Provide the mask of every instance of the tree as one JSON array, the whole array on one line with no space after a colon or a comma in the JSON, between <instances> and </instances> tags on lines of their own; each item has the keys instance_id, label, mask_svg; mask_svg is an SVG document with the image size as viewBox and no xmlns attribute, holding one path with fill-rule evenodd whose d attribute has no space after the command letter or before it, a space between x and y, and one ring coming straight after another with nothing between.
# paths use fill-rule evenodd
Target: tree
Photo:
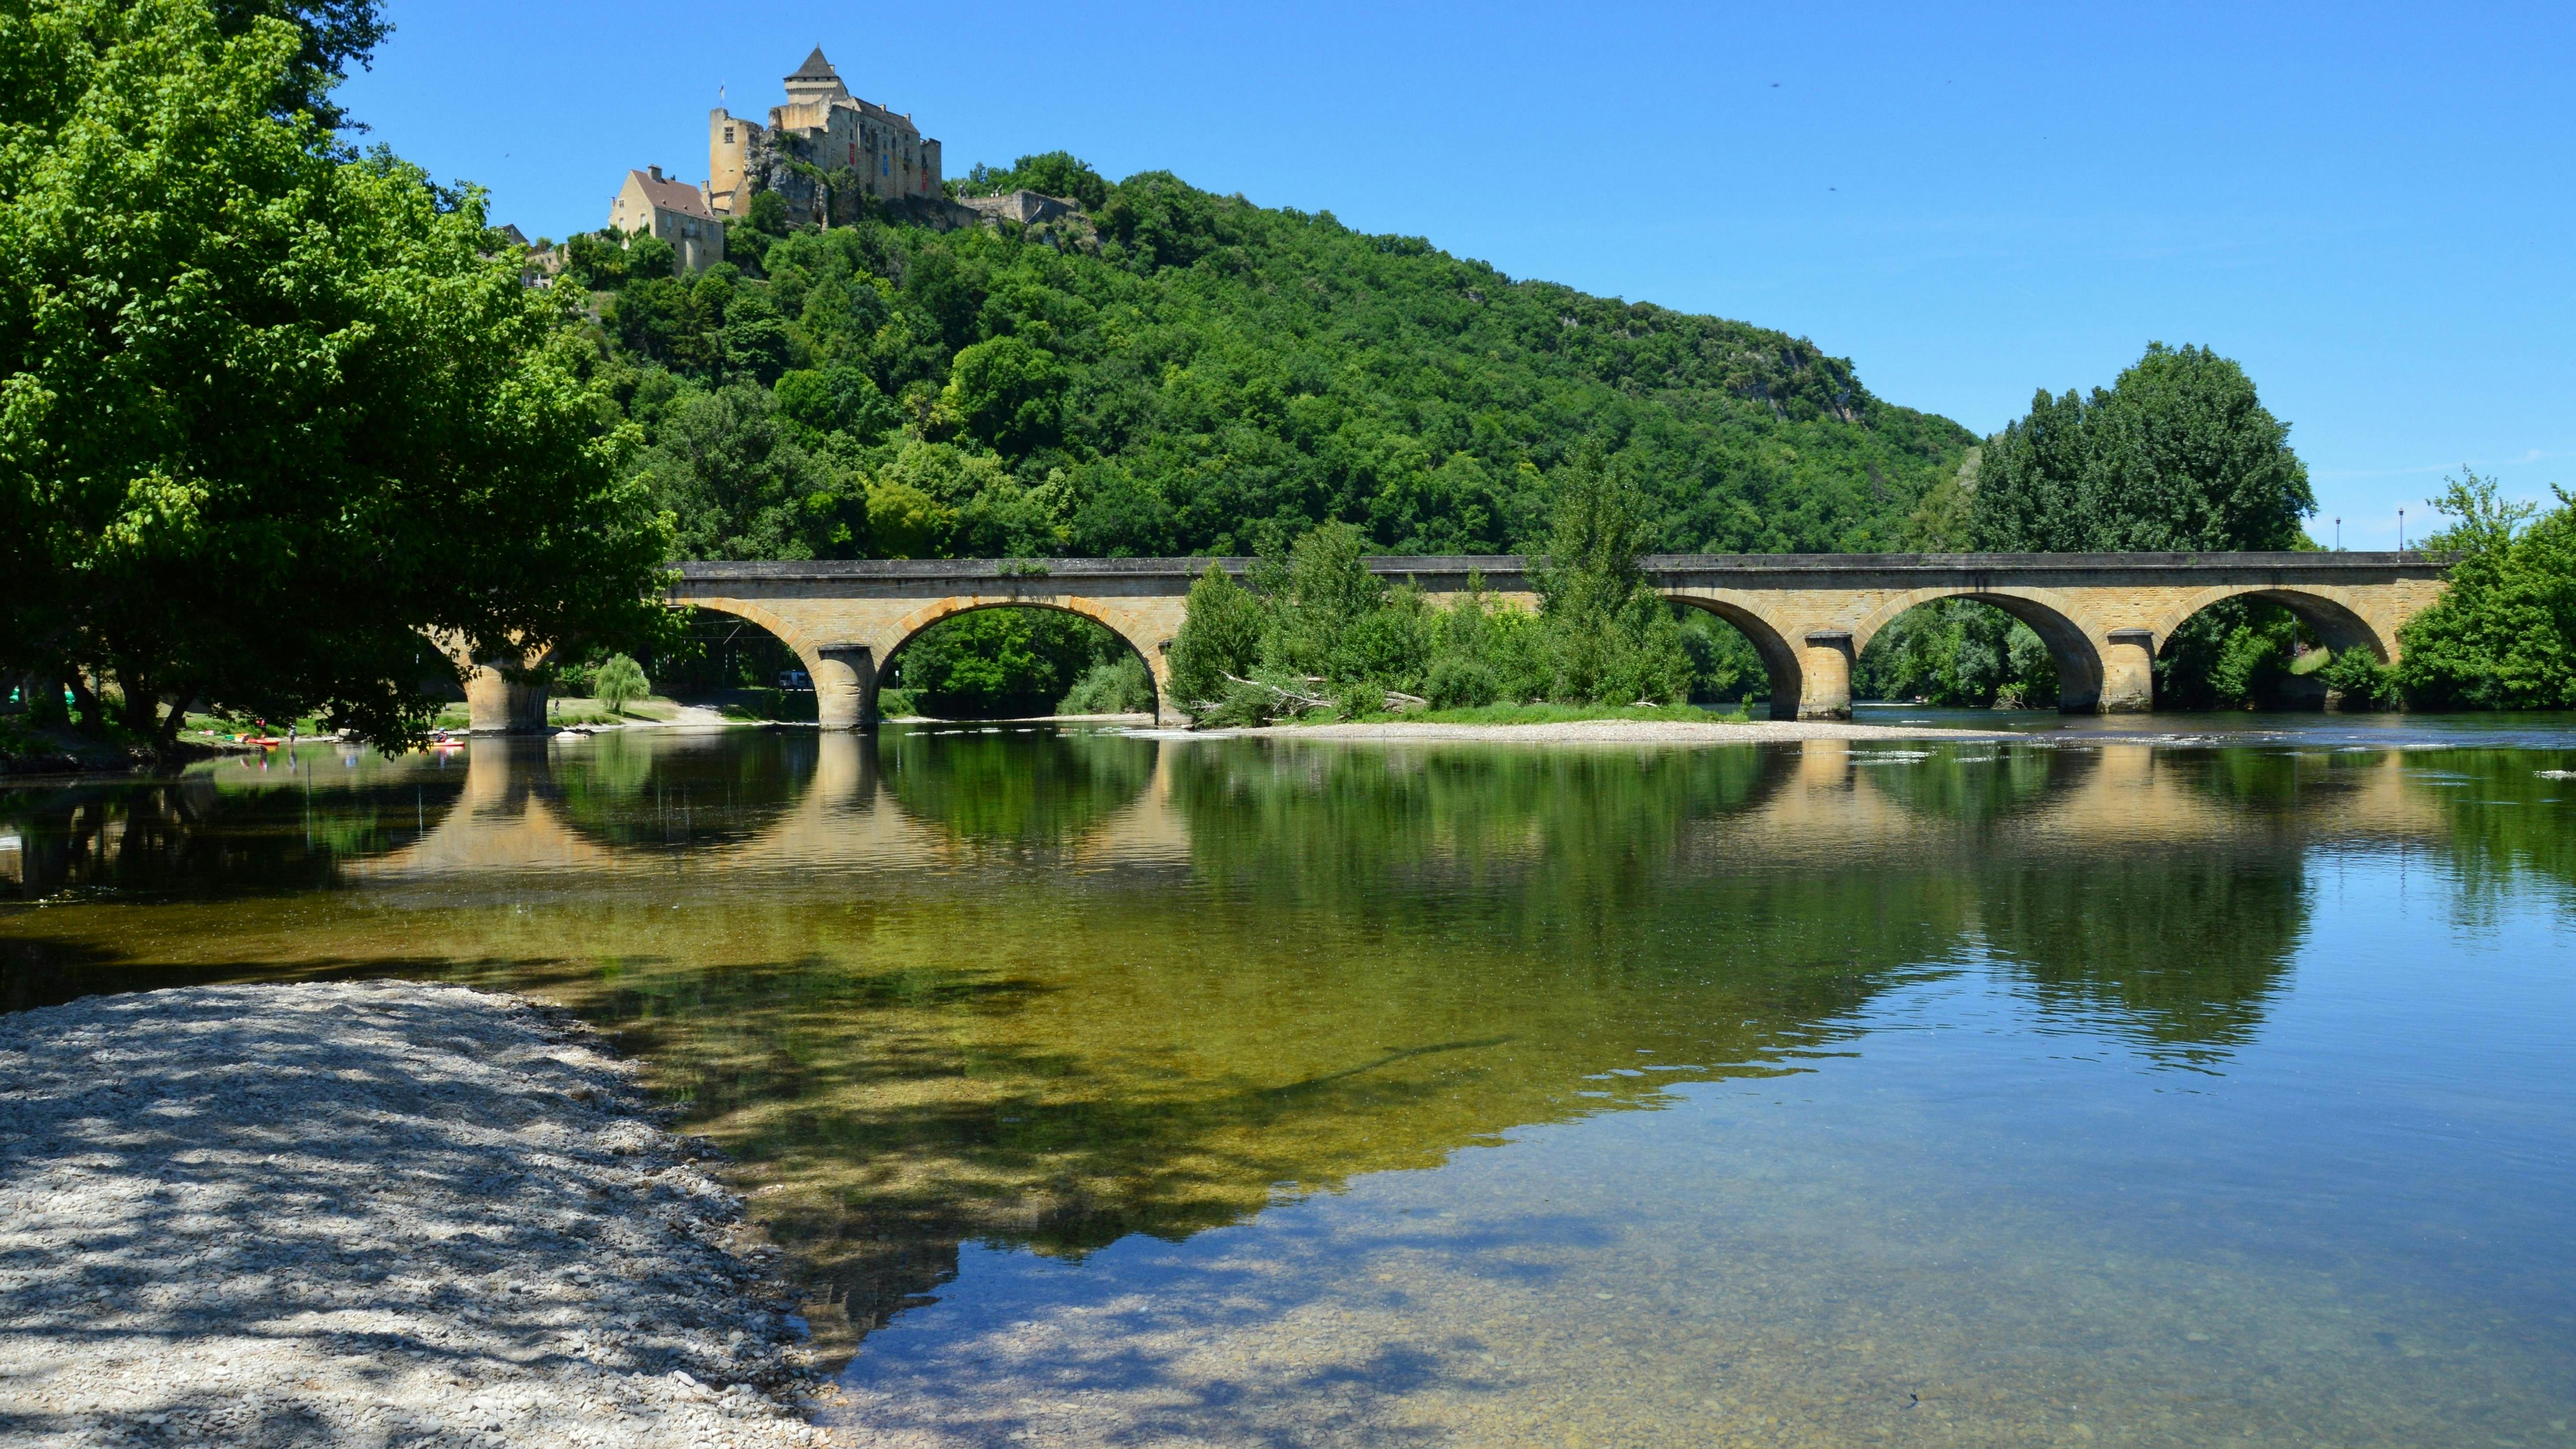
<instances>
[{"instance_id":1,"label":"tree","mask_svg":"<svg viewBox=\"0 0 2576 1449\"><path fill-rule=\"evenodd\" d=\"M1093 167L1066 151L1058 150L1040 154L1020 156L1009 169L997 169L978 164L971 169L959 190L972 195L1001 195L1020 188L1073 201L1086 211L1099 209L1109 197L1110 185Z\"/></svg>"},{"instance_id":2,"label":"tree","mask_svg":"<svg viewBox=\"0 0 2576 1449\"><path fill-rule=\"evenodd\" d=\"M1176 707L1196 713L1224 698L1230 687L1229 677L1247 677L1258 664L1266 620L1262 601L1227 575L1221 566L1212 562L1193 584L1186 601L1184 621L1176 633L1170 654L1169 686Z\"/></svg>"},{"instance_id":3,"label":"tree","mask_svg":"<svg viewBox=\"0 0 2576 1449\"><path fill-rule=\"evenodd\" d=\"M2316 511L2305 468L2287 443L2288 428L2263 407L2240 365L2203 348L2152 343L2138 363L2121 373L2111 390L2035 396L2030 413L1987 442L1976 471L1969 521L1970 546L1983 550L2047 552L2269 550L2303 547L2301 520Z\"/></svg>"},{"instance_id":4,"label":"tree","mask_svg":"<svg viewBox=\"0 0 2576 1449\"><path fill-rule=\"evenodd\" d=\"M486 228L481 194L448 195L386 152L352 160L308 113L276 110L312 40L293 24L263 13L227 37L204 0L35 0L0 32L0 548L0 662L91 690L134 735L169 746L192 702L284 719L313 709L380 741L416 739L432 707L417 685L442 667L425 630L507 665L570 640L648 639L663 627L656 585L668 538L618 463L633 434L602 428L600 402L582 381L592 355L570 335L572 291L529 290ZM323 5L308 13L361 21L372 9Z\"/></svg>"},{"instance_id":5,"label":"tree","mask_svg":"<svg viewBox=\"0 0 2576 1449\"><path fill-rule=\"evenodd\" d=\"M1062 696L1099 664L1122 657L1133 659L1132 652L1105 627L1076 613L1040 608L991 608L965 611L930 626L901 648L889 673L893 686L914 692L927 713L943 717L989 718L1040 715L1055 711Z\"/></svg>"},{"instance_id":6,"label":"tree","mask_svg":"<svg viewBox=\"0 0 2576 1449\"><path fill-rule=\"evenodd\" d=\"M629 656L619 652L604 661L594 675L592 686L596 697L613 714L623 714L627 704L649 694L650 685L639 664Z\"/></svg>"},{"instance_id":7,"label":"tree","mask_svg":"<svg viewBox=\"0 0 2576 1449\"><path fill-rule=\"evenodd\" d=\"M230 37L246 34L259 19L277 19L296 27L301 43L272 102L277 115L287 115L300 110L310 113L320 125L330 129L359 129L332 100L329 93L345 79L350 65L369 67L373 49L391 33L393 26L382 17L378 0L211 0L218 33Z\"/></svg>"},{"instance_id":8,"label":"tree","mask_svg":"<svg viewBox=\"0 0 2576 1449\"><path fill-rule=\"evenodd\" d=\"M2311 547L2300 522L2316 509L2304 466L2287 444L2288 427L2267 411L2240 365L2202 347L2153 344L2108 390L2035 396L2030 414L1987 442L1976 471L1967 524L1972 547L1985 550L2063 552L2284 550ZM2159 701L2191 707L2247 704L2272 690L2284 676L2299 626L2281 605L2230 600L2202 612L2176 630L2155 670Z\"/></svg>"},{"instance_id":9,"label":"tree","mask_svg":"<svg viewBox=\"0 0 2576 1449\"><path fill-rule=\"evenodd\" d=\"M995 449L1018 452L1053 441L1059 434L1060 400L1066 379L1053 356L1018 336L1000 336L965 347L953 357L949 381L941 392L936 417Z\"/></svg>"},{"instance_id":10,"label":"tree","mask_svg":"<svg viewBox=\"0 0 2576 1449\"><path fill-rule=\"evenodd\" d=\"M802 447L780 423L778 394L739 382L710 393L689 393L674 403L659 429L660 440L642 459L640 474L677 524L675 541L682 557L697 559L842 558L863 556L870 536L865 486Z\"/></svg>"},{"instance_id":11,"label":"tree","mask_svg":"<svg viewBox=\"0 0 2576 1449\"><path fill-rule=\"evenodd\" d=\"M2455 522L2424 542L2426 551L2451 556L2450 587L2439 601L2404 626L2396 682L2415 703L2442 708L2563 708L2576 704L2576 501L2558 489L2559 506L2534 522L2534 506L2502 500L2495 480L2465 470L2432 505ZM2371 683L2355 668L2356 680L2336 679L2340 687Z\"/></svg>"},{"instance_id":12,"label":"tree","mask_svg":"<svg viewBox=\"0 0 2576 1449\"><path fill-rule=\"evenodd\" d=\"M1541 616L1550 630L1554 667L1551 696L1564 702L1625 704L1637 700L1668 702L1686 697L1694 674L1677 619L1637 566L1646 541L1643 497L1637 485L1596 440L1587 442L1556 480L1557 496L1549 552L1536 566L1534 580L1542 599Z\"/></svg>"}]
</instances>

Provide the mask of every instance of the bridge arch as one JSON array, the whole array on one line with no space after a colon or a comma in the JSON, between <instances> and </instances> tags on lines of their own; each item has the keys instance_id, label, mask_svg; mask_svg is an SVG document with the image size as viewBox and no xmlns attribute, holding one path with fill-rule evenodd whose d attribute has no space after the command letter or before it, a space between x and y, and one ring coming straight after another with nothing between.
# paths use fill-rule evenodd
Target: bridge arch
<instances>
[{"instance_id":1,"label":"bridge arch","mask_svg":"<svg viewBox=\"0 0 2576 1449\"><path fill-rule=\"evenodd\" d=\"M1790 641L1798 636L1795 628L1772 614L1753 596L1736 590L1683 588L1662 591L1669 600L1713 614L1735 627L1751 644L1763 663L1770 685L1770 710L1774 719L1796 719L1805 693L1805 676L1798 647Z\"/></svg>"},{"instance_id":2,"label":"bridge arch","mask_svg":"<svg viewBox=\"0 0 2576 1449\"><path fill-rule=\"evenodd\" d=\"M1854 660L1878 633L1913 608L1944 598L1959 598L1994 606L2032 629L2048 649L2059 679L2059 708L2066 713L2094 713L2100 709L2106 668L2094 631L2081 622L2081 611L2065 598L2045 589L1972 586L1918 588L1889 596L1852 628L1850 646Z\"/></svg>"},{"instance_id":3,"label":"bridge arch","mask_svg":"<svg viewBox=\"0 0 2576 1449\"><path fill-rule=\"evenodd\" d=\"M721 595L675 591L666 597L666 603L737 617L759 627L790 648L816 690L818 717L826 728L848 728L858 720L857 710L863 692L872 701L874 669L866 664L866 648L834 647L787 617L755 601Z\"/></svg>"},{"instance_id":4,"label":"bridge arch","mask_svg":"<svg viewBox=\"0 0 2576 1449\"><path fill-rule=\"evenodd\" d=\"M2366 649L2379 664L2395 663L2401 648L2394 624L2374 617L2378 612L2352 596L2352 590L2328 586L2285 587L2267 584L2227 584L2189 591L2172 600L2152 625L2158 651L2186 621L2213 605L2237 597L2281 604L2317 635L2327 648L2338 655L2351 648Z\"/></svg>"},{"instance_id":5,"label":"bridge arch","mask_svg":"<svg viewBox=\"0 0 2576 1449\"><path fill-rule=\"evenodd\" d=\"M934 625L964 614L996 609L1023 608L1069 613L1091 620L1126 645L1145 666L1157 718L1163 718L1168 698L1168 637L1147 638L1149 631L1123 611L1086 596L1070 594L951 595L924 605L899 618L888 632L885 647L876 656L878 667L865 683L860 719L871 723L878 719L877 694L882 675L903 648Z\"/></svg>"}]
</instances>

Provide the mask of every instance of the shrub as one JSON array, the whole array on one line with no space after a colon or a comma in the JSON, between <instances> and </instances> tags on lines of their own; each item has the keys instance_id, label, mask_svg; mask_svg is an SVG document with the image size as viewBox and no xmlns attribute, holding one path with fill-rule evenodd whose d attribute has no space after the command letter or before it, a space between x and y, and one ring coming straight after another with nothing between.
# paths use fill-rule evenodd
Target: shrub
<instances>
[{"instance_id":1,"label":"shrub","mask_svg":"<svg viewBox=\"0 0 2576 1449\"><path fill-rule=\"evenodd\" d=\"M615 654L599 666L593 682L594 695L611 713L622 714L628 703L646 696L649 692L649 682L639 664L626 654Z\"/></svg>"},{"instance_id":2,"label":"shrub","mask_svg":"<svg viewBox=\"0 0 2576 1449\"><path fill-rule=\"evenodd\" d=\"M2427 551L2452 555L2451 585L2445 596L2402 628L2403 654L2397 669L2398 680L2410 703L2455 708L2562 708L2576 703L2576 502L2561 490L2559 506L2533 523L2534 507L2501 501L2494 480L2471 473L2452 481L2435 507L2457 522L2425 543Z\"/></svg>"},{"instance_id":3,"label":"shrub","mask_svg":"<svg viewBox=\"0 0 2576 1449\"><path fill-rule=\"evenodd\" d=\"M2340 694L2342 708L2361 710L2394 707L2400 700L2396 670L2375 660L2366 650L2353 648L2335 652L2315 675L2328 690Z\"/></svg>"},{"instance_id":4,"label":"shrub","mask_svg":"<svg viewBox=\"0 0 2576 1449\"><path fill-rule=\"evenodd\" d=\"M1097 663L1083 674L1059 703L1056 712L1061 715L1138 713L1151 711L1155 705L1152 684L1143 662L1131 654L1123 658Z\"/></svg>"},{"instance_id":5,"label":"shrub","mask_svg":"<svg viewBox=\"0 0 2576 1449\"><path fill-rule=\"evenodd\" d=\"M1175 706L1196 716L1213 709L1235 688L1227 676L1247 677L1259 660L1267 619L1263 602L1211 563L1189 591L1184 622L1176 634L1170 654L1170 689Z\"/></svg>"}]
</instances>

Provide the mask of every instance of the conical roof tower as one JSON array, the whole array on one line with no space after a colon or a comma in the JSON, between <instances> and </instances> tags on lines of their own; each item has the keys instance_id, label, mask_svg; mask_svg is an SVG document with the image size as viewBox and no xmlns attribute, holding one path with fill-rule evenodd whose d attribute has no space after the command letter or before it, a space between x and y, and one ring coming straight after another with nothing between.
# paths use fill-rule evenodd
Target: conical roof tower
<instances>
[{"instance_id":1,"label":"conical roof tower","mask_svg":"<svg viewBox=\"0 0 2576 1449\"><path fill-rule=\"evenodd\" d=\"M849 94L844 84L818 44L797 71L784 78L784 87L791 103L836 100Z\"/></svg>"}]
</instances>

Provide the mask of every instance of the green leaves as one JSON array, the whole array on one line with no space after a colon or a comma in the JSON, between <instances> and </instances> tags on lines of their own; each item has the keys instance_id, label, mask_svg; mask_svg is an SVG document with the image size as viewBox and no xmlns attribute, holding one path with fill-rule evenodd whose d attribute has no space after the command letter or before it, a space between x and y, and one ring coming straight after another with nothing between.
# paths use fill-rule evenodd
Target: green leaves
<instances>
[{"instance_id":1,"label":"green leaves","mask_svg":"<svg viewBox=\"0 0 2576 1449\"><path fill-rule=\"evenodd\" d=\"M1543 616L1552 637L1553 673L1548 697L1566 703L1625 704L1641 700L1664 704L1686 698L1694 674L1677 619L1640 572L1637 562L1647 540L1643 494L1631 476L1596 442L1589 442L1555 479L1557 495L1547 557L1533 568Z\"/></svg>"},{"instance_id":2,"label":"green leaves","mask_svg":"<svg viewBox=\"0 0 2576 1449\"><path fill-rule=\"evenodd\" d=\"M666 543L641 492L617 479L620 448L581 376L589 360L561 342L570 299L522 287L516 258L489 257L480 194L450 197L386 152L352 160L309 116L279 106L324 65L362 53L374 11L362 3L293 10L348 44L248 6L219 19L199 0L44 0L0 23L0 81L50 76L36 85L0 84L0 559L13 583L0 604L0 664L121 689L128 728L167 740L189 700L284 717L317 707L381 739L411 736L428 710L417 685L442 666L421 637L433 629L510 660L576 636L649 636L660 615L650 599Z\"/></svg>"},{"instance_id":3,"label":"green leaves","mask_svg":"<svg viewBox=\"0 0 2576 1449\"><path fill-rule=\"evenodd\" d=\"M1212 562L1192 586L1186 602L1186 615L1170 650L1169 686L1176 707L1200 714L1229 693L1230 677L1247 677L1259 662L1262 638L1268 622L1262 601L1235 581Z\"/></svg>"},{"instance_id":4,"label":"green leaves","mask_svg":"<svg viewBox=\"0 0 2576 1449\"><path fill-rule=\"evenodd\" d=\"M2261 406L2252 383L2236 363L2193 345L2176 350L2155 342L2108 390L2035 396L2030 413L1988 442L1983 451L1967 521L1972 548L2044 552L2270 550L2304 546L2301 521L2316 510L2304 467L2287 445L2288 427Z\"/></svg>"},{"instance_id":5,"label":"green leaves","mask_svg":"<svg viewBox=\"0 0 2576 1449\"><path fill-rule=\"evenodd\" d=\"M2452 556L2451 587L2444 597L2405 626L2395 680L2412 701L2437 708L2564 708L2576 704L2576 502L2560 489L2559 505L2533 523L2534 508L2502 500L2494 479L2465 471L2434 505L2453 525L2425 542L2427 550Z\"/></svg>"},{"instance_id":6,"label":"green leaves","mask_svg":"<svg viewBox=\"0 0 2576 1449\"><path fill-rule=\"evenodd\" d=\"M785 321L787 371L864 373L889 405L891 417L823 424L801 442L870 474L916 437L991 458L1024 495L1062 476L1066 509L1055 539L1021 546L1098 555L1243 554L1332 517L1352 521L1380 553L1499 552L1543 548L1549 513L1543 478L1595 432L1633 462L1652 546L1679 550L1886 548L1904 540L1906 516L1973 440L1955 425L1874 400L1843 361L1783 333L1511 279L1412 239L1364 236L1331 219L1205 194L1162 172L1104 187L1087 223L942 233L873 221L776 237L753 274L725 282L664 280L577 239L570 269L616 290L609 325L619 361L660 366L705 389L767 376L779 358L767 324L741 320L761 306ZM971 551L963 533L928 546Z\"/></svg>"}]
</instances>

